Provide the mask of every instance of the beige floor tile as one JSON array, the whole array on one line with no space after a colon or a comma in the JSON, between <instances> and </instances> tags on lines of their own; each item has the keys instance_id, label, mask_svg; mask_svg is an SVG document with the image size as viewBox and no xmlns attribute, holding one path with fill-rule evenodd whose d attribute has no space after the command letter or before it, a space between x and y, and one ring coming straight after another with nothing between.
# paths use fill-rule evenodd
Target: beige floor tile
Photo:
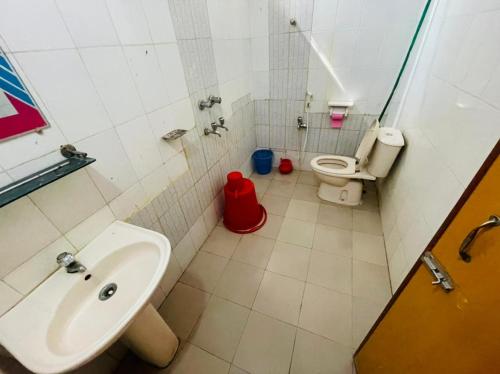
<instances>
[{"instance_id":1,"label":"beige floor tile","mask_svg":"<svg viewBox=\"0 0 500 374\"><path fill-rule=\"evenodd\" d=\"M353 212L352 208L321 204L319 211L317 222L321 224L333 226L344 229L352 230L353 226Z\"/></svg>"},{"instance_id":2,"label":"beige floor tile","mask_svg":"<svg viewBox=\"0 0 500 374\"><path fill-rule=\"evenodd\" d=\"M224 374L229 372L230 364L193 345L188 343L176 357L168 372L171 374Z\"/></svg>"},{"instance_id":3,"label":"beige floor tile","mask_svg":"<svg viewBox=\"0 0 500 374\"><path fill-rule=\"evenodd\" d=\"M302 200L307 201L319 203L321 202L321 200L318 196L318 188L317 186L313 186L302 184L297 184L295 187L292 197L294 199Z\"/></svg>"},{"instance_id":4,"label":"beige floor tile","mask_svg":"<svg viewBox=\"0 0 500 374\"><path fill-rule=\"evenodd\" d=\"M298 328L294 349L290 374L297 374L313 373L324 374L352 374L352 357L353 353L352 349L335 342Z\"/></svg>"},{"instance_id":5,"label":"beige floor tile","mask_svg":"<svg viewBox=\"0 0 500 374\"><path fill-rule=\"evenodd\" d=\"M358 297L353 297L353 347L357 348L375 322L378 317L381 313L384 307L384 305L373 301Z\"/></svg>"},{"instance_id":6,"label":"beige floor tile","mask_svg":"<svg viewBox=\"0 0 500 374\"><path fill-rule=\"evenodd\" d=\"M214 296L210 301L197 326L194 328L190 338L191 343L226 361L231 362L235 353L247 321L250 311L249 309L236 304Z\"/></svg>"},{"instance_id":7,"label":"beige floor tile","mask_svg":"<svg viewBox=\"0 0 500 374\"><path fill-rule=\"evenodd\" d=\"M365 210L378 211L379 209L378 197L375 191L368 191L363 194L362 199L362 203L359 205L354 207L354 209L361 210Z\"/></svg>"},{"instance_id":8,"label":"beige floor tile","mask_svg":"<svg viewBox=\"0 0 500 374\"><path fill-rule=\"evenodd\" d=\"M353 210L353 230L366 233L377 235L382 235L382 228L381 223L380 216L378 212L371 211L357 210Z\"/></svg>"},{"instance_id":9,"label":"beige floor tile","mask_svg":"<svg viewBox=\"0 0 500 374\"><path fill-rule=\"evenodd\" d=\"M310 248L312 247L314 236L315 226L313 223L302 221L296 219L290 218L285 218L278 236L278 240L284 242Z\"/></svg>"},{"instance_id":10,"label":"beige floor tile","mask_svg":"<svg viewBox=\"0 0 500 374\"><path fill-rule=\"evenodd\" d=\"M265 208L268 213L277 215L284 216L290 202L290 198L268 194L266 192L262 200L262 204Z\"/></svg>"},{"instance_id":11,"label":"beige floor tile","mask_svg":"<svg viewBox=\"0 0 500 374\"><path fill-rule=\"evenodd\" d=\"M384 304L389 300L391 296L390 285L387 267L369 263L363 261L353 260L353 295L366 298Z\"/></svg>"},{"instance_id":12,"label":"beige floor tile","mask_svg":"<svg viewBox=\"0 0 500 374\"><path fill-rule=\"evenodd\" d=\"M243 369L251 373L261 373L284 374L288 373L292 354L296 328L287 324L253 311L252 310L234 360L234 364Z\"/></svg>"},{"instance_id":13,"label":"beige floor tile","mask_svg":"<svg viewBox=\"0 0 500 374\"><path fill-rule=\"evenodd\" d=\"M199 251L180 279L181 282L206 291L211 292L213 291L229 259L206 252Z\"/></svg>"},{"instance_id":14,"label":"beige floor tile","mask_svg":"<svg viewBox=\"0 0 500 374\"><path fill-rule=\"evenodd\" d=\"M273 168L270 173L266 174L259 174L256 172L255 172L251 174L251 178L256 178L269 179L273 179L274 177L278 172L277 168Z\"/></svg>"},{"instance_id":15,"label":"beige floor tile","mask_svg":"<svg viewBox=\"0 0 500 374\"><path fill-rule=\"evenodd\" d=\"M248 235L244 235L237 247L233 255L233 259L265 269L271 255L275 243L274 239L265 238L254 234L250 234Z\"/></svg>"},{"instance_id":16,"label":"beige floor tile","mask_svg":"<svg viewBox=\"0 0 500 374\"><path fill-rule=\"evenodd\" d=\"M297 183L302 184L314 186L318 186L319 185L319 181L314 172L308 171L301 171L299 177L297 181Z\"/></svg>"},{"instance_id":17,"label":"beige floor tile","mask_svg":"<svg viewBox=\"0 0 500 374\"><path fill-rule=\"evenodd\" d=\"M265 273L253 306L253 309L272 317L288 323L296 325L299 317L301 303L304 287L304 282L267 271Z\"/></svg>"},{"instance_id":18,"label":"beige floor tile","mask_svg":"<svg viewBox=\"0 0 500 374\"><path fill-rule=\"evenodd\" d=\"M201 248L202 251L209 252L221 256L229 258L231 257L242 235L234 233L226 229L225 227L217 226L208 237L205 243Z\"/></svg>"},{"instance_id":19,"label":"beige floor tile","mask_svg":"<svg viewBox=\"0 0 500 374\"><path fill-rule=\"evenodd\" d=\"M299 177L300 173L300 171L298 170L293 170L292 173L286 174L281 174L278 169L274 176L274 180L285 181L296 183Z\"/></svg>"},{"instance_id":20,"label":"beige floor tile","mask_svg":"<svg viewBox=\"0 0 500 374\"><path fill-rule=\"evenodd\" d=\"M159 310L159 312L178 337L185 340L189 335L192 329L208 303L210 295L200 290L181 283L177 283Z\"/></svg>"},{"instance_id":21,"label":"beige floor tile","mask_svg":"<svg viewBox=\"0 0 500 374\"><path fill-rule=\"evenodd\" d=\"M256 193L265 193L269 186L271 182L271 180L270 179L260 178L251 177L250 179L251 179L254 185Z\"/></svg>"},{"instance_id":22,"label":"beige floor tile","mask_svg":"<svg viewBox=\"0 0 500 374\"><path fill-rule=\"evenodd\" d=\"M316 224L313 246L313 249L325 252L341 255L347 257L352 257L352 231L338 228L337 227L319 224Z\"/></svg>"},{"instance_id":23,"label":"beige floor tile","mask_svg":"<svg viewBox=\"0 0 500 374\"><path fill-rule=\"evenodd\" d=\"M286 181L280 180L273 180L270 185L266 192L270 194L280 196L292 198L290 197L293 195L295 184L295 182Z\"/></svg>"},{"instance_id":24,"label":"beige floor tile","mask_svg":"<svg viewBox=\"0 0 500 374\"><path fill-rule=\"evenodd\" d=\"M285 217L293 218L298 219L304 221L315 223L316 222L319 209L319 203L316 203L300 200L291 199L290 203L286 212Z\"/></svg>"},{"instance_id":25,"label":"beige floor tile","mask_svg":"<svg viewBox=\"0 0 500 374\"><path fill-rule=\"evenodd\" d=\"M383 236L362 233L354 231L353 234L353 258L364 261L384 266L387 266L386 255L384 240Z\"/></svg>"},{"instance_id":26,"label":"beige floor tile","mask_svg":"<svg viewBox=\"0 0 500 374\"><path fill-rule=\"evenodd\" d=\"M346 346L350 347L352 340L352 305L351 296L311 284L306 284L299 322L299 326L309 331L335 341Z\"/></svg>"},{"instance_id":27,"label":"beige floor tile","mask_svg":"<svg viewBox=\"0 0 500 374\"><path fill-rule=\"evenodd\" d=\"M280 231L284 218L281 216L274 215L272 214L268 214L266 223L263 227L253 233L256 235L272 239L276 239Z\"/></svg>"},{"instance_id":28,"label":"beige floor tile","mask_svg":"<svg viewBox=\"0 0 500 374\"><path fill-rule=\"evenodd\" d=\"M257 294L264 272L263 270L254 267L246 264L231 260L226 267L218 283L214 293L218 296L227 299L244 306L251 307Z\"/></svg>"},{"instance_id":29,"label":"beige floor tile","mask_svg":"<svg viewBox=\"0 0 500 374\"><path fill-rule=\"evenodd\" d=\"M328 288L337 291L349 294L352 294L352 259L347 257L335 255L319 251L312 250L311 255L309 269L307 279L308 282Z\"/></svg>"},{"instance_id":30,"label":"beige floor tile","mask_svg":"<svg viewBox=\"0 0 500 374\"><path fill-rule=\"evenodd\" d=\"M229 374L248 374L248 372L233 365L232 365L230 369Z\"/></svg>"},{"instance_id":31,"label":"beige floor tile","mask_svg":"<svg viewBox=\"0 0 500 374\"><path fill-rule=\"evenodd\" d=\"M277 241L270 259L267 269L273 272L288 276L300 280L305 281L307 277L308 265L309 265L310 249L287 243Z\"/></svg>"}]
</instances>

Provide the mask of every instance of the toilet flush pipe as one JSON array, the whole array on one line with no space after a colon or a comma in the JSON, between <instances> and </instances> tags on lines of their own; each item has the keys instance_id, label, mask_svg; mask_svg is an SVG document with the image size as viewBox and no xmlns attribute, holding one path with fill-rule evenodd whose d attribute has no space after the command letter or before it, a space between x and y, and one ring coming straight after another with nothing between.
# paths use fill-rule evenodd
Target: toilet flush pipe
<instances>
[{"instance_id":1,"label":"toilet flush pipe","mask_svg":"<svg viewBox=\"0 0 500 374\"><path fill-rule=\"evenodd\" d=\"M404 89L397 111L392 122L391 127L395 128L398 127L403 107L404 107L407 98L411 83L413 80L417 67L419 61L422 54L423 48L430 32L430 31L439 2L439 0L434 0L433 6L429 14L428 22L422 35L422 39L417 51L414 62L411 69L406 83Z\"/></svg>"},{"instance_id":2,"label":"toilet flush pipe","mask_svg":"<svg viewBox=\"0 0 500 374\"><path fill-rule=\"evenodd\" d=\"M409 47L402 65L395 82L390 94L386 102L378 119L380 123L393 97L401 79L404 71L408 62L412 51L416 43L417 38L424 21L432 0L427 0L426 4L424 8L418 24Z\"/></svg>"}]
</instances>

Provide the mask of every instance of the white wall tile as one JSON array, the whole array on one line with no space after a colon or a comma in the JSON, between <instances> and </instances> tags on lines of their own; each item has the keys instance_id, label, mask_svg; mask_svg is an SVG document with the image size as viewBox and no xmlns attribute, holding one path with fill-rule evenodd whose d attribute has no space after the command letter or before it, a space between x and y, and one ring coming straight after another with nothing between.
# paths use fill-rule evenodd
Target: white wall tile
<instances>
[{"instance_id":1,"label":"white wall tile","mask_svg":"<svg viewBox=\"0 0 500 374\"><path fill-rule=\"evenodd\" d=\"M152 38L154 43L167 43L176 41L173 25L167 0L142 0L142 5L144 9L151 33Z\"/></svg>"},{"instance_id":2,"label":"white wall tile","mask_svg":"<svg viewBox=\"0 0 500 374\"><path fill-rule=\"evenodd\" d=\"M11 51L43 50L61 48L69 48L73 47L73 43L55 4L54 0L7 0L2 3L2 11L0 14L0 33L6 41Z\"/></svg>"},{"instance_id":3,"label":"white wall tile","mask_svg":"<svg viewBox=\"0 0 500 374\"><path fill-rule=\"evenodd\" d=\"M182 129L189 130L194 128L195 123L192 106L190 100L187 98L176 102L171 105L172 117L172 125L174 129Z\"/></svg>"},{"instance_id":4,"label":"white wall tile","mask_svg":"<svg viewBox=\"0 0 500 374\"><path fill-rule=\"evenodd\" d=\"M0 236L2 239L2 246L0 246L0 277L4 276L10 272L41 249L58 238L61 234L33 203L31 200L25 197L2 208L2 214L0 214Z\"/></svg>"},{"instance_id":5,"label":"white wall tile","mask_svg":"<svg viewBox=\"0 0 500 374\"><path fill-rule=\"evenodd\" d=\"M22 296L21 294L17 292L7 285L4 282L0 281L0 315L6 312L21 300Z\"/></svg>"},{"instance_id":6,"label":"white wall tile","mask_svg":"<svg viewBox=\"0 0 500 374\"><path fill-rule=\"evenodd\" d=\"M269 0L254 0L249 2L249 7L250 33L252 37L268 36L269 32L269 22L268 18L269 6Z\"/></svg>"},{"instance_id":7,"label":"white wall tile","mask_svg":"<svg viewBox=\"0 0 500 374\"><path fill-rule=\"evenodd\" d=\"M143 107L132 78L128 66L127 61L120 47L106 47L102 48L88 48L80 50L81 55L99 94L103 101L105 107L115 125L122 123L137 117L144 113Z\"/></svg>"},{"instance_id":8,"label":"white wall tile","mask_svg":"<svg viewBox=\"0 0 500 374\"><path fill-rule=\"evenodd\" d=\"M124 48L125 54L128 60L131 71L146 110L148 112L155 110L169 103L169 98L164 77L161 72L157 57L155 48L151 46L142 45L144 46L129 46Z\"/></svg>"},{"instance_id":9,"label":"white wall tile","mask_svg":"<svg viewBox=\"0 0 500 374\"><path fill-rule=\"evenodd\" d=\"M34 256L10 273L4 278L4 282L23 295L27 294L47 278L48 276L59 268L56 259L57 255L63 252L76 253L76 249L70 244L66 238L61 237L43 249Z\"/></svg>"},{"instance_id":10,"label":"white wall tile","mask_svg":"<svg viewBox=\"0 0 500 374\"><path fill-rule=\"evenodd\" d=\"M118 136L115 129L110 129L76 143L77 149L81 149L88 153L90 157L96 158L96 162L92 164L86 169L97 187L104 197L107 202L112 200L137 182L137 176Z\"/></svg>"},{"instance_id":11,"label":"white wall tile","mask_svg":"<svg viewBox=\"0 0 500 374\"><path fill-rule=\"evenodd\" d=\"M76 45L79 47L118 45L118 39L107 7L105 2L100 0L57 0L57 5Z\"/></svg>"},{"instance_id":12,"label":"white wall tile","mask_svg":"<svg viewBox=\"0 0 500 374\"><path fill-rule=\"evenodd\" d=\"M59 127L69 141L73 142L84 138L110 127L111 123L107 115L83 63L78 54L75 50L61 50L57 51L20 53L15 56L25 72L30 78L31 82L39 94L44 97L44 101Z\"/></svg>"},{"instance_id":13,"label":"white wall tile","mask_svg":"<svg viewBox=\"0 0 500 374\"><path fill-rule=\"evenodd\" d=\"M105 205L105 201L85 170L80 170L31 193L30 197L37 206L51 221L61 232L65 233L89 216Z\"/></svg>"},{"instance_id":14,"label":"white wall tile","mask_svg":"<svg viewBox=\"0 0 500 374\"><path fill-rule=\"evenodd\" d=\"M73 246L78 250L82 248L101 233L108 226L115 220L113 213L107 205L96 212L79 224L65 234L66 237Z\"/></svg>"},{"instance_id":15,"label":"white wall tile","mask_svg":"<svg viewBox=\"0 0 500 374\"><path fill-rule=\"evenodd\" d=\"M126 1L116 0L106 0L111 16L119 37L122 44L140 44L151 43L151 36L145 14L144 10L142 6L141 0L130 0Z\"/></svg>"},{"instance_id":16,"label":"white wall tile","mask_svg":"<svg viewBox=\"0 0 500 374\"><path fill-rule=\"evenodd\" d=\"M120 126L116 129L127 154L138 177L141 178L148 174L161 165L161 157L158 149L156 145L157 142L150 127L146 116L143 116L126 123Z\"/></svg>"},{"instance_id":17,"label":"white wall tile","mask_svg":"<svg viewBox=\"0 0 500 374\"><path fill-rule=\"evenodd\" d=\"M253 71L265 71L269 70L269 39L267 35L262 37L254 38L251 39L251 46L252 68Z\"/></svg>"},{"instance_id":18,"label":"white wall tile","mask_svg":"<svg viewBox=\"0 0 500 374\"><path fill-rule=\"evenodd\" d=\"M337 9L337 0L315 0L314 3L313 19L312 24L312 32L327 31L333 31L335 25Z\"/></svg>"},{"instance_id":19,"label":"white wall tile","mask_svg":"<svg viewBox=\"0 0 500 374\"><path fill-rule=\"evenodd\" d=\"M151 199L157 196L170 184L169 173L169 165L163 165L144 177L141 181L141 183L148 198Z\"/></svg>"},{"instance_id":20,"label":"white wall tile","mask_svg":"<svg viewBox=\"0 0 500 374\"><path fill-rule=\"evenodd\" d=\"M142 207L146 203L147 199L144 189L139 182L131 187L126 191L112 201L111 201L109 205L112 211L116 218L120 220L124 220L130 217L132 213Z\"/></svg>"},{"instance_id":21,"label":"white wall tile","mask_svg":"<svg viewBox=\"0 0 500 374\"><path fill-rule=\"evenodd\" d=\"M189 95L185 78L184 71L177 44L162 44L155 46L158 57L160 68L164 78L171 103L172 102L185 98Z\"/></svg>"}]
</instances>

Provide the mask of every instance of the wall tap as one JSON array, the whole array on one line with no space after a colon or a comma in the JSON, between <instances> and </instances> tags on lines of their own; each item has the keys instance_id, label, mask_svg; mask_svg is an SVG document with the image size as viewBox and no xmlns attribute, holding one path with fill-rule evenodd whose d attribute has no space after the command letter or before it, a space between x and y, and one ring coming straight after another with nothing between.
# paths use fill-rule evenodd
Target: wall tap
<instances>
[{"instance_id":1,"label":"wall tap","mask_svg":"<svg viewBox=\"0 0 500 374\"><path fill-rule=\"evenodd\" d=\"M198 104L198 106L200 110L204 110L206 108L211 108L213 104L212 104L210 100L200 100Z\"/></svg>"},{"instance_id":2,"label":"wall tap","mask_svg":"<svg viewBox=\"0 0 500 374\"><path fill-rule=\"evenodd\" d=\"M227 130L225 131L229 131L229 129L225 126L224 125L225 121L224 117L220 116L218 119L219 123L218 125L216 124L215 123L216 128L221 128Z\"/></svg>"},{"instance_id":3,"label":"wall tap","mask_svg":"<svg viewBox=\"0 0 500 374\"><path fill-rule=\"evenodd\" d=\"M211 103L212 105L216 103L219 104L221 104L222 100L221 97L210 95L208 98L208 99Z\"/></svg>"},{"instance_id":4,"label":"wall tap","mask_svg":"<svg viewBox=\"0 0 500 374\"><path fill-rule=\"evenodd\" d=\"M304 129L307 128L307 123L304 123L303 117L302 116L298 116L297 119L297 127L300 131L300 129Z\"/></svg>"},{"instance_id":5,"label":"wall tap","mask_svg":"<svg viewBox=\"0 0 500 374\"><path fill-rule=\"evenodd\" d=\"M209 95L207 100L201 100L198 102L198 106L200 110L204 110L206 108L211 108L215 103L220 104L222 101L221 97L216 96L212 95Z\"/></svg>"},{"instance_id":6,"label":"wall tap","mask_svg":"<svg viewBox=\"0 0 500 374\"><path fill-rule=\"evenodd\" d=\"M213 134L217 135L217 136L221 137L221 135L217 130L217 129L219 126L214 122L210 124L212 130L207 129L209 128L204 128L204 134L208 136L208 135Z\"/></svg>"}]
</instances>

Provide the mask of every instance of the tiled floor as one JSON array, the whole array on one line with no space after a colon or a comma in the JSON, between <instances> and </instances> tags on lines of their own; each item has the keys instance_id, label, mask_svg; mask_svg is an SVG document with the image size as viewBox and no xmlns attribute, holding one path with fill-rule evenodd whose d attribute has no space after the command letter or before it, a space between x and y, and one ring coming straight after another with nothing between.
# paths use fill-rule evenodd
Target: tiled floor
<instances>
[{"instance_id":1,"label":"tiled floor","mask_svg":"<svg viewBox=\"0 0 500 374\"><path fill-rule=\"evenodd\" d=\"M267 176L252 176L259 196L270 216L264 228L252 234L243 236L230 232L220 225L215 228L160 309L162 315L182 340L182 349L171 366L161 371L150 368L129 354L119 369L119 373L152 372L202 374L235 373L349 373L353 371L351 358L352 354L391 295L385 252L375 191L369 186L362 206L353 209L322 202L316 197L317 183L312 172L298 172L285 176L273 172Z\"/></svg>"}]
</instances>

